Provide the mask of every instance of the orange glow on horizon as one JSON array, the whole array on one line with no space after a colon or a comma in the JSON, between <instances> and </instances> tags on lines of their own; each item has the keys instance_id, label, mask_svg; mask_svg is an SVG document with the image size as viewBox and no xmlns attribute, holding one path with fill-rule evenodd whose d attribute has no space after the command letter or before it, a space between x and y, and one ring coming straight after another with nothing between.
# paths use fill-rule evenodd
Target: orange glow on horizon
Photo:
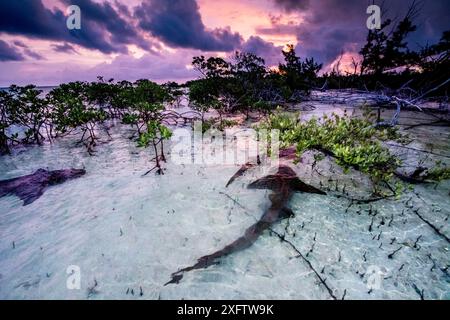
<instances>
[{"instance_id":1,"label":"orange glow on horizon","mask_svg":"<svg viewBox=\"0 0 450 320\"><path fill-rule=\"evenodd\" d=\"M349 74L354 74L355 70L357 74L360 70L361 57L357 52L345 52L324 68L324 72L330 72L334 70L339 73L344 75Z\"/></svg>"}]
</instances>

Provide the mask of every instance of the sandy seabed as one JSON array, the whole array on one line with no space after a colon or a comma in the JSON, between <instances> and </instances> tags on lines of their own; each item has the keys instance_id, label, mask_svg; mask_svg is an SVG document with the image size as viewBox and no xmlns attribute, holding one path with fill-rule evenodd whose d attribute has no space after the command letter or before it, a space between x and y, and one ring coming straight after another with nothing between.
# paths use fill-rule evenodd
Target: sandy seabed
<instances>
[{"instance_id":1,"label":"sandy seabed","mask_svg":"<svg viewBox=\"0 0 450 320\"><path fill-rule=\"evenodd\" d=\"M220 264L186 273L180 283L164 286L174 271L193 264L200 257L220 249L237 238L260 217L270 204L268 190L248 190L245 185L261 176L259 169L251 170L226 189L225 184L239 167L165 164L166 174L142 176L151 166L149 150L138 149L128 138L131 132L119 125L112 129L113 140L98 145L96 155L90 158L82 146L75 146L75 137L68 137L40 147L30 147L0 159L0 180L29 174L40 168L56 169L85 167L87 172L85 176L48 189L41 198L26 207L14 196L0 198L0 299L296 299L331 299L330 295L313 270L323 277L337 299L450 299L450 244L414 213L417 208L421 215L440 229L443 234L450 236L450 183L418 185L395 200L384 200L368 204L350 204L349 200L336 196L344 184L351 195L362 197L367 196L368 180L353 172L346 175L330 161L324 159L313 172L308 154L294 167L301 180L326 189L328 196L296 193L288 204L296 216L273 225L273 229L298 249L310 261L309 266L287 242L267 231L249 248L222 259ZM425 149L432 143L435 151L450 156L449 128L419 127L410 133L415 137L414 148ZM80 290L67 289L67 267L77 265L81 273ZM306 118L326 112L342 112L343 106L320 106L301 115ZM418 161L418 155L412 151L405 157L410 162ZM404 112L401 121L410 123L409 113Z\"/></svg>"}]
</instances>

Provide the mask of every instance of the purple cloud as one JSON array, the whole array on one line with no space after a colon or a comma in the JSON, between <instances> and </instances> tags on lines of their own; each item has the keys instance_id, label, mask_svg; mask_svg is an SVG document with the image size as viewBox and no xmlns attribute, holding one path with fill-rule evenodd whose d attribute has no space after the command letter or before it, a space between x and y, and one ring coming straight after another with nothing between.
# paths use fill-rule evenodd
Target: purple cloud
<instances>
[{"instance_id":1,"label":"purple cloud","mask_svg":"<svg viewBox=\"0 0 450 320\"><path fill-rule=\"evenodd\" d=\"M5 41L1 40L0 41L0 61L19 61L24 60L23 56L15 47L8 45Z\"/></svg>"},{"instance_id":2,"label":"purple cloud","mask_svg":"<svg viewBox=\"0 0 450 320\"><path fill-rule=\"evenodd\" d=\"M149 32L160 40L173 47L199 49L205 51L230 51L238 47L242 41L242 36L238 33L233 33L229 27L211 30L207 30L202 21L198 6L195 0L166 0L162 1L154 0L149 0L144 2L135 9L134 14L139 21L139 26L144 30Z\"/></svg>"},{"instance_id":3,"label":"purple cloud","mask_svg":"<svg viewBox=\"0 0 450 320\"><path fill-rule=\"evenodd\" d=\"M274 20L272 28L262 28L257 30L263 34L274 34L285 32L296 35L299 43L296 51L305 56L312 56L323 63L329 63L337 58L341 53L351 49L358 51L365 41L367 33L366 22L368 16L366 12L367 7L373 1L350 0L346 1L334 0L273 0L278 7L286 12L299 12L305 20L295 26L279 24ZM446 0L436 0L429 4L421 6L419 15L415 21L418 25L418 30L408 38L410 44L416 48L427 43L433 43L438 41L443 31L450 29L450 20L443 16L443 12L450 12L450 2ZM386 17L397 18L402 17L407 11L413 1L395 0L383 2L386 10ZM374 3L383 7L381 0Z\"/></svg>"},{"instance_id":4,"label":"purple cloud","mask_svg":"<svg viewBox=\"0 0 450 320\"><path fill-rule=\"evenodd\" d=\"M276 46L272 43L268 42L257 36L252 36L240 47L240 51L252 53L264 58L266 65L271 66L278 64L282 58L282 53L281 55L282 47L280 46Z\"/></svg>"},{"instance_id":5,"label":"purple cloud","mask_svg":"<svg viewBox=\"0 0 450 320\"><path fill-rule=\"evenodd\" d=\"M78 53L75 48L71 45L67 43L63 43L65 44L53 44L51 45L53 49L55 52L66 53L74 53L78 54Z\"/></svg>"},{"instance_id":6,"label":"purple cloud","mask_svg":"<svg viewBox=\"0 0 450 320\"><path fill-rule=\"evenodd\" d=\"M44 6L41 0L23 0L19 1L0 1L0 32L26 36L32 38L59 41L64 41L70 43L79 45L89 49L95 49L105 53L119 52L123 53L127 52L126 44L134 44L145 49L149 49L149 42L145 41L135 28L127 21L119 15L117 11L107 2L101 3L97 3L90 0L63 0L67 5L72 4L79 5L82 11L82 26L80 30L69 30L66 26L66 18L63 12L58 9L52 11Z\"/></svg>"}]
</instances>

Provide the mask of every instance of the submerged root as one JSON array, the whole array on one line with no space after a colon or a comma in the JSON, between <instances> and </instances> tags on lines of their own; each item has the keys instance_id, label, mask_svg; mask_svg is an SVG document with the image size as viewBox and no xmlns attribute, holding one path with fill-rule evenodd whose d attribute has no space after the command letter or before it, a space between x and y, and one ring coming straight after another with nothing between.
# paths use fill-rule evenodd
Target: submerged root
<instances>
[{"instance_id":1,"label":"submerged root","mask_svg":"<svg viewBox=\"0 0 450 320\"><path fill-rule=\"evenodd\" d=\"M156 169L155 173L159 175L164 175L163 169L159 166L155 165L154 167L146 172L142 175L143 177L149 174L154 170Z\"/></svg>"}]
</instances>

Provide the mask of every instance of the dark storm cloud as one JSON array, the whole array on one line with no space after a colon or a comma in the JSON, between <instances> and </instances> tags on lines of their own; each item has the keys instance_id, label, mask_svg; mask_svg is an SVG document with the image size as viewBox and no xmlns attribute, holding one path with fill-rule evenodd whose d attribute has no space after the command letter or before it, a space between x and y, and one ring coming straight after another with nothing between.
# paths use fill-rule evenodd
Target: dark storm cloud
<instances>
[{"instance_id":1,"label":"dark storm cloud","mask_svg":"<svg viewBox=\"0 0 450 320\"><path fill-rule=\"evenodd\" d=\"M24 0L20 1L0 1L0 31L15 34L48 38L57 38L59 35L58 28L60 28L60 20L62 17L62 13L58 11L54 13L44 7L40 0Z\"/></svg>"},{"instance_id":2,"label":"dark storm cloud","mask_svg":"<svg viewBox=\"0 0 450 320\"><path fill-rule=\"evenodd\" d=\"M364 43L367 35L366 21L368 17L366 13L367 6L373 1L359 0L316 0L312 1L286 0L273 0L280 8L289 13L296 12L300 13L304 19L296 28L286 25L281 25L273 21L273 28L258 30L265 34L269 34L277 30L291 30L291 34L296 34L300 44L296 50L303 55L312 56L324 63L328 63L334 60L341 53L349 50L358 51ZM450 21L447 16L450 11L450 0L436 0L419 3L420 12L415 21L418 27L417 31L411 34L407 40L413 49L428 43L434 43L438 41L443 31L450 29ZM404 16L412 2L403 0L384 1L385 17L397 18L397 21ZM382 2L378 0L374 3L381 6Z\"/></svg>"},{"instance_id":3,"label":"dark storm cloud","mask_svg":"<svg viewBox=\"0 0 450 320\"><path fill-rule=\"evenodd\" d=\"M0 61L19 61L24 60L23 56L17 49L12 46L8 45L5 41L1 40L0 41Z\"/></svg>"},{"instance_id":4,"label":"dark storm cloud","mask_svg":"<svg viewBox=\"0 0 450 320\"><path fill-rule=\"evenodd\" d=\"M133 24L123 18L118 12L119 10L129 14L127 10L123 11L124 7L120 6L117 11L109 2L97 3L90 0L63 0L67 6L72 5L77 5L81 8L82 16L83 16L82 23L87 19L88 28L97 27L99 26L110 34L110 43L115 44L135 44L144 49L149 50L150 46L148 42L142 38Z\"/></svg>"},{"instance_id":5,"label":"dark storm cloud","mask_svg":"<svg viewBox=\"0 0 450 320\"><path fill-rule=\"evenodd\" d=\"M45 60L45 58L40 54L32 50L23 42L19 40L16 40L12 43L17 47L18 47L22 49L23 54L36 60Z\"/></svg>"},{"instance_id":6,"label":"dark storm cloud","mask_svg":"<svg viewBox=\"0 0 450 320\"><path fill-rule=\"evenodd\" d=\"M272 43L268 42L257 36L252 36L241 46L240 50L243 52L247 52L255 54L265 59L266 65L270 66L277 65L282 58L282 53L281 55L282 47L280 46L276 46Z\"/></svg>"},{"instance_id":7,"label":"dark storm cloud","mask_svg":"<svg viewBox=\"0 0 450 320\"><path fill-rule=\"evenodd\" d=\"M63 0L67 5L72 4L80 5L82 19L80 30L69 30L66 26L66 18L63 12L58 9L51 11L43 5L41 0L23 0L19 1L0 1L0 32L23 35L33 38L68 42L82 46L91 49L96 49L104 53L121 52L127 52L126 45L132 43L144 48L148 48L148 43L142 39L128 22L121 17L109 3L95 3L90 0L72 0L74 1Z\"/></svg>"},{"instance_id":8,"label":"dark storm cloud","mask_svg":"<svg viewBox=\"0 0 450 320\"><path fill-rule=\"evenodd\" d=\"M65 5L78 5L81 10L81 30L67 30L65 13L59 9L51 10L43 5L42 0L22 0L20 1L0 1L0 32L32 38L56 41L78 45L90 49L96 49L104 53L128 53L126 45L133 44L147 51L151 51L153 47L159 47L154 43L144 38L143 33L148 32L160 40L173 47L198 49L206 51L230 51L238 47L242 42L242 38L239 33L234 33L228 28L219 28L208 31L202 21L198 6L195 0L145 0L131 12L129 8L119 1L109 2L105 1L97 2L90 0L59 0ZM63 44L60 48L64 49Z\"/></svg>"},{"instance_id":9,"label":"dark storm cloud","mask_svg":"<svg viewBox=\"0 0 450 320\"><path fill-rule=\"evenodd\" d=\"M24 48L28 48L28 46L26 44L19 40L17 40L13 42L14 45L18 47Z\"/></svg>"},{"instance_id":10,"label":"dark storm cloud","mask_svg":"<svg viewBox=\"0 0 450 320\"><path fill-rule=\"evenodd\" d=\"M128 18L132 18L132 14L129 9L128 6L122 3L118 0L115 0L114 2L115 6L120 13L124 16Z\"/></svg>"},{"instance_id":11,"label":"dark storm cloud","mask_svg":"<svg viewBox=\"0 0 450 320\"><path fill-rule=\"evenodd\" d=\"M205 51L231 51L240 45L242 41L242 37L237 33L233 33L229 28L223 28L211 30L207 30L202 21L198 6L195 0L167 0L163 1L153 0L144 1L144 2L135 9L134 15L139 21L139 26L167 44L174 47L199 49Z\"/></svg>"}]
</instances>

